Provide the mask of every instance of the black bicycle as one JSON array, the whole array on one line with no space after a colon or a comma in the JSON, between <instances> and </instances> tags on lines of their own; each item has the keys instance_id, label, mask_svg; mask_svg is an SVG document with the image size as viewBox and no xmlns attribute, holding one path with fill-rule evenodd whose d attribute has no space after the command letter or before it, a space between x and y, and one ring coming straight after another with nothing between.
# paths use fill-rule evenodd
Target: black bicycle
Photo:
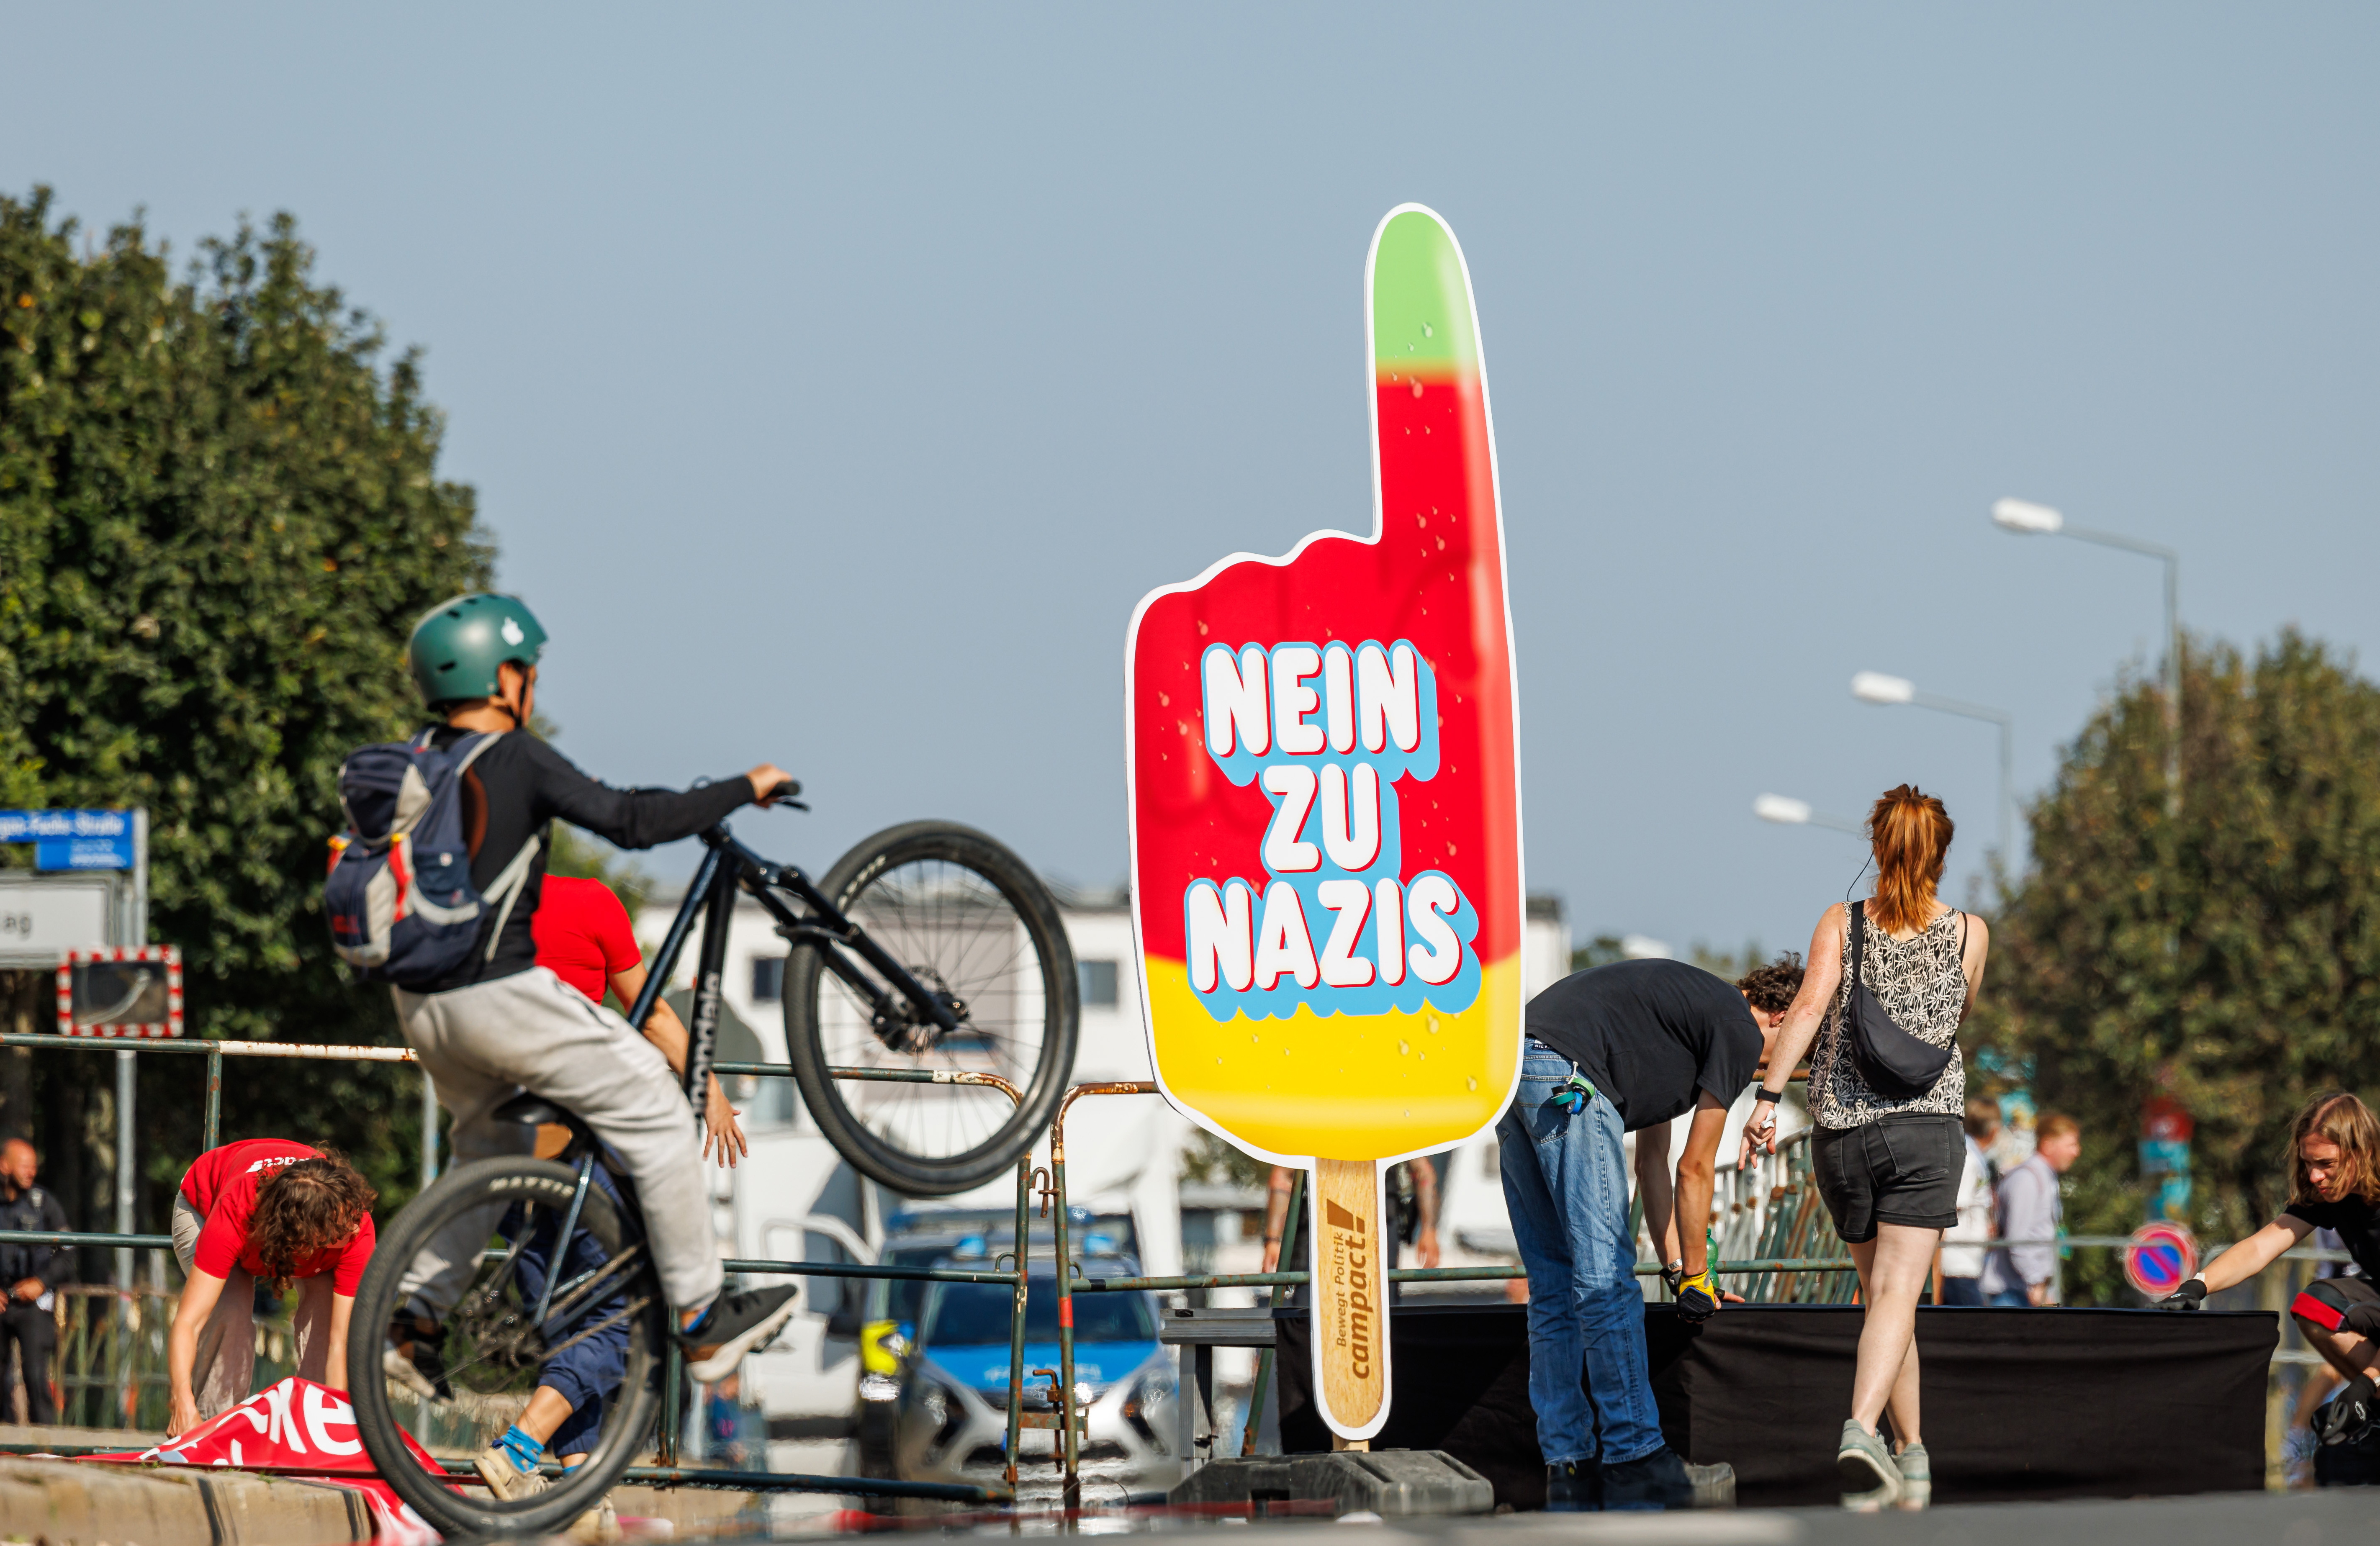
<instances>
[{"instance_id":1,"label":"black bicycle","mask_svg":"<svg viewBox=\"0 0 2380 1546\"><path fill-rule=\"evenodd\" d=\"M634 1182L577 1117L536 1094L519 1095L494 1113L500 1120L566 1126L572 1140L556 1160L504 1156L460 1165L426 1189L390 1223L357 1290L347 1368L360 1440L383 1479L423 1517L448 1534L528 1534L561 1528L597 1504L653 1431L669 1312L651 1260ZM1051 896L1017 857L988 836L953 824L925 822L892 827L857 845L818 884L795 868L761 860L720 825L702 835L708 850L628 1018L642 1026L698 921L702 925L684 1088L698 1114L714 1057L729 923L740 893L755 897L790 944L783 999L790 1062L814 1120L854 1167L908 1196L962 1191L1013 1166L1051 1117L1071 1069L1079 1021L1075 967ZM504 1497L469 1467L453 1470L407 1440L398 1407L409 1403L419 1440L448 1454L481 1452L520 1417L539 1386L608 1395L599 1430L553 1453L586 1455L585 1463L543 1481L505 1480ZM800 792L790 781L775 791L781 803Z\"/></svg>"}]
</instances>

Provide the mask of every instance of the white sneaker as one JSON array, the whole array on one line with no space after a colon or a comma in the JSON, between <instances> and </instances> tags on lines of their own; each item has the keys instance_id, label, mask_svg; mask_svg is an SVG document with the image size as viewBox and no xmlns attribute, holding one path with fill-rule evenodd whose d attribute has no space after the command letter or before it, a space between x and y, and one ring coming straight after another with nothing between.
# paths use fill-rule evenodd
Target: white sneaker
<instances>
[{"instance_id":1,"label":"white sneaker","mask_svg":"<svg viewBox=\"0 0 2380 1546\"><path fill-rule=\"evenodd\" d=\"M547 1490L552 1483L540 1470L520 1471L509 1453L500 1445L492 1444L474 1459L474 1467L480 1478L498 1498L507 1502L517 1501Z\"/></svg>"},{"instance_id":2,"label":"white sneaker","mask_svg":"<svg viewBox=\"0 0 2380 1546\"><path fill-rule=\"evenodd\" d=\"M598 1505L581 1516L565 1533L567 1540L587 1546L609 1546L623 1540L623 1532L614 1505L607 1494Z\"/></svg>"}]
</instances>

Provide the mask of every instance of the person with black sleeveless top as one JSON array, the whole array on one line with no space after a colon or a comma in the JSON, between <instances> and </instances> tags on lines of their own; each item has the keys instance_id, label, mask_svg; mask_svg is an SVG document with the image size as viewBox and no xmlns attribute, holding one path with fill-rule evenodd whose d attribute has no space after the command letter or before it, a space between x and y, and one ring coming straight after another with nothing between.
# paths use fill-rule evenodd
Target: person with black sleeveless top
<instances>
[{"instance_id":1,"label":"person with black sleeveless top","mask_svg":"<svg viewBox=\"0 0 2380 1546\"><path fill-rule=\"evenodd\" d=\"M1857 1267L1865 1317L1857 1356L1852 1416L1843 1426L1836 1466L1849 1504L1930 1501L1930 1459L1922 1439L1914 1312L1944 1230L1958 1222L1957 1192L1963 1164L1964 1069L1955 1037L1980 988L1990 938L1985 921L1945 905L1935 895L1955 828L1940 800L1904 783L1877 800L1867 822L1877 876L1873 898L1828 909L1813 937L1803 985L1786 1017L1744 1134L1743 1154L1776 1148L1775 1104L1805 1049L1812 1050L1809 1101L1815 1126L1811 1160L1821 1196ZM1888 1412L1899 1451L1888 1449L1876 1428Z\"/></svg>"}]
</instances>

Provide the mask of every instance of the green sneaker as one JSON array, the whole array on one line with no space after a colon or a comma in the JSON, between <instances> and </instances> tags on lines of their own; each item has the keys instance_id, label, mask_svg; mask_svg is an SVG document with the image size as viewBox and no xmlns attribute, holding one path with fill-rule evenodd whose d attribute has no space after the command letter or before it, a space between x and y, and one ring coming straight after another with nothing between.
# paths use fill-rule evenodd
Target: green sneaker
<instances>
[{"instance_id":1,"label":"green sneaker","mask_svg":"<svg viewBox=\"0 0 2380 1546\"><path fill-rule=\"evenodd\" d=\"M1922 1509L1931 1505L1930 1457L1924 1444L1920 1443L1906 1445L1894 1459L1900 1477L1903 1490L1900 1504L1903 1508Z\"/></svg>"},{"instance_id":2,"label":"green sneaker","mask_svg":"<svg viewBox=\"0 0 2380 1546\"><path fill-rule=\"evenodd\" d=\"M1864 1430L1855 1418L1845 1421L1840 1440L1837 1465L1845 1506L1858 1507L1886 1506L1899 1502L1901 1492L1901 1474L1880 1437Z\"/></svg>"}]
</instances>

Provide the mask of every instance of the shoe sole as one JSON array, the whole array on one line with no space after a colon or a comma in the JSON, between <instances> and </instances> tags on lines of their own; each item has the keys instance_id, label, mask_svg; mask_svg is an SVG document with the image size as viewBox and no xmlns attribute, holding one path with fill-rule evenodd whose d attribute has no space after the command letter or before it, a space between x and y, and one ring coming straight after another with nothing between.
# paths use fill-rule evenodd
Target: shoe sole
<instances>
[{"instance_id":1,"label":"shoe sole","mask_svg":"<svg viewBox=\"0 0 2380 1546\"><path fill-rule=\"evenodd\" d=\"M439 1399L435 1386L414 1366L411 1360L393 1347L384 1347L382 1363L383 1373L418 1395L434 1401Z\"/></svg>"},{"instance_id":2,"label":"shoe sole","mask_svg":"<svg viewBox=\"0 0 2380 1546\"><path fill-rule=\"evenodd\" d=\"M1881 1494L1875 1499L1879 1503L1897 1502L1900 1492L1900 1479L1878 1469L1873 1457L1862 1449L1847 1448L1838 1452L1837 1462L1839 1480L1847 1501L1854 1496L1865 1502L1871 1494Z\"/></svg>"},{"instance_id":3,"label":"shoe sole","mask_svg":"<svg viewBox=\"0 0 2380 1546\"><path fill-rule=\"evenodd\" d=\"M797 1310L798 1298L789 1298L767 1318L744 1333L723 1344L709 1358L687 1363L687 1373L696 1383L714 1383L732 1371L746 1355L756 1347L765 1347L789 1322Z\"/></svg>"}]
</instances>

